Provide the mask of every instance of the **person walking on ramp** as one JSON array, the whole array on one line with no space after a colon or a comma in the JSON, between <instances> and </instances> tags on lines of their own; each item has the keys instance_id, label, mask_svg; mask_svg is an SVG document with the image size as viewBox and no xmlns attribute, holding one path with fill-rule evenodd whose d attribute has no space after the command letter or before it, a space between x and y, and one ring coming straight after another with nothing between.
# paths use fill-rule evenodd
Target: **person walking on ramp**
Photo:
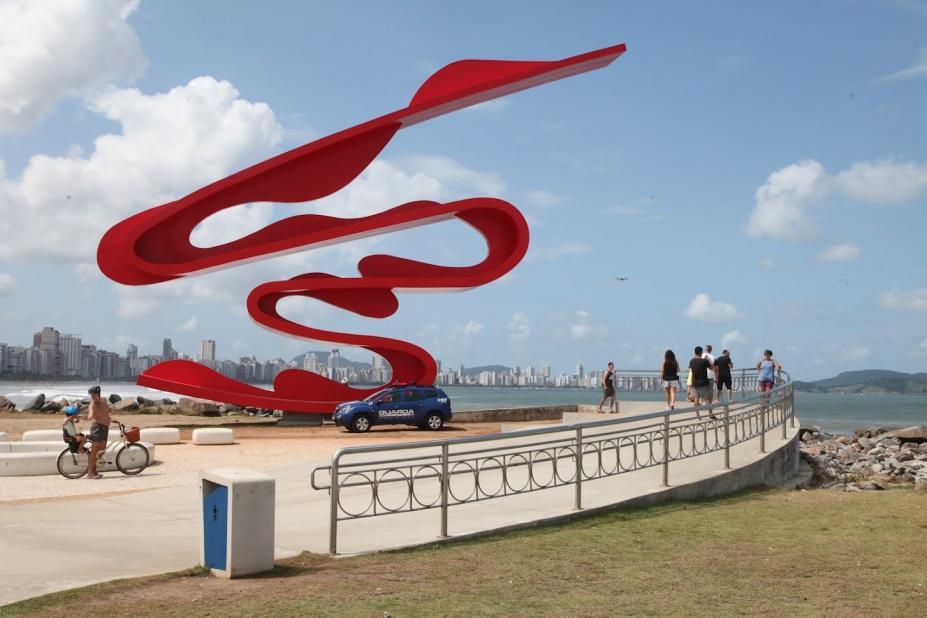
<instances>
[{"instance_id":1,"label":"person walking on ramp","mask_svg":"<svg viewBox=\"0 0 927 618\"><path fill-rule=\"evenodd\" d=\"M598 405L597 413L603 413L602 407L605 402L610 399L609 406L609 413L618 413L618 404L615 389L615 385L614 381L615 375L613 362L609 362L606 370L603 374L602 382L603 392L603 396Z\"/></svg>"},{"instance_id":2,"label":"person walking on ramp","mask_svg":"<svg viewBox=\"0 0 927 618\"><path fill-rule=\"evenodd\" d=\"M675 406L679 384L679 365L674 353L672 350L666 350L663 364L661 368L661 375L662 383L666 396L666 402L669 409L673 410Z\"/></svg>"}]
</instances>

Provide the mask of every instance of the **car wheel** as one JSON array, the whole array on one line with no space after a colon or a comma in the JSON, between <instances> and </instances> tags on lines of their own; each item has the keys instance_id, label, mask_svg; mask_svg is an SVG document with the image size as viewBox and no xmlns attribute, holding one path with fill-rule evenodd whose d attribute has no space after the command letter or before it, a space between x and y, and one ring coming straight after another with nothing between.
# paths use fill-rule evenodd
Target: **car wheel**
<instances>
[{"instance_id":1,"label":"car wheel","mask_svg":"<svg viewBox=\"0 0 927 618\"><path fill-rule=\"evenodd\" d=\"M365 415L356 415L351 424L353 431L361 433L369 431L371 425L370 418Z\"/></svg>"},{"instance_id":2,"label":"car wheel","mask_svg":"<svg viewBox=\"0 0 927 618\"><path fill-rule=\"evenodd\" d=\"M441 429L443 425L443 417L438 413L429 413L427 417L426 416L425 426L430 430L436 431Z\"/></svg>"}]
</instances>

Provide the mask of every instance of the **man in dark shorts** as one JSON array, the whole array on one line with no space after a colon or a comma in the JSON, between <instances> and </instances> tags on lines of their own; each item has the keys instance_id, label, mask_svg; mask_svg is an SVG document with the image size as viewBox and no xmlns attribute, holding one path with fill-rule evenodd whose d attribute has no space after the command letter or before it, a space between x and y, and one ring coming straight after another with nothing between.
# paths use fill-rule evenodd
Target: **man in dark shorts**
<instances>
[{"instance_id":1,"label":"man in dark shorts","mask_svg":"<svg viewBox=\"0 0 927 618\"><path fill-rule=\"evenodd\" d=\"M108 441L108 432L111 421L109 414L109 405L101 396L99 386L93 386L88 391L91 397L87 418L92 423L90 431L91 450L89 455L87 479L94 480L104 478L96 471L97 459L105 449Z\"/></svg>"},{"instance_id":2,"label":"man in dark shorts","mask_svg":"<svg viewBox=\"0 0 927 618\"><path fill-rule=\"evenodd\" d=\"M606 370L603 374L602 384L603 388L603 396L598 406L597 413L602 413L602 406L607 400L612 399L609 403L609 413L618 413L618 404L615 391L614 379L615 377L613 362L609 362ZM615 409L612 411L612 406Z\"/></svg>"},{"instance_id":3,"label":"man in dark shorts","mask_svg":"<svg viewBox=\"0 0 927 618\"><path fill-rule=\"evenodd\" d=\"M711 369L711 362L707 359L702 357L703 349L701 346L696 346L694 350L695 357L690 360L689 367L692 371L692 385L694 393L695 405L698 406L704 402L711 403L711 387L708 373ZM709 406L709 416L714 419L714 417ZM697 409L697 415L700 419L700 413Z\"/></svg>"},{"instance_id":4,"label":"man in dark shorts","mask_svg":"<svg viewBox=\"0 0 927 618\"><path fill-rule=\"evenodd\" d=\"M717 388L717 401L721 403L723 389L726 385L728 392L728 400L732 401L732 382L731 371L734 367L731 359L729 350L725 349L720 357L715 360L715 369Z\"/></svg>"}]
</instances>

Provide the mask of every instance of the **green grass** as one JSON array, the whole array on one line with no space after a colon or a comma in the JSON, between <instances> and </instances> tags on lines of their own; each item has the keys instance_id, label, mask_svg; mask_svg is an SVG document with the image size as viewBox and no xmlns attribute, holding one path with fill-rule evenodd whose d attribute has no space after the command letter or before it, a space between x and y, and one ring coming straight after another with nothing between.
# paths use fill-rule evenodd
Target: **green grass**
<instances>
[{"instance_id":1,"label":"green grass","mask_svg":"<svg viewBox=\"0 0 927 618\"><path fill-rule=\"evenodd\" d=\"M908 490L848 494L821 490L803 492L768 490L748 492L721 499L621 511L569 523L374 555L340 559L310 554L280 562L273 573L260 577L228 581L191 572L109 583L43 597L1 608L0 616L70 616L76 613L148 616L384 616L497 616L738 615L927 616L927 492ZM350 522L341 529L349 534Z\"/></svg>"}]
</instances>

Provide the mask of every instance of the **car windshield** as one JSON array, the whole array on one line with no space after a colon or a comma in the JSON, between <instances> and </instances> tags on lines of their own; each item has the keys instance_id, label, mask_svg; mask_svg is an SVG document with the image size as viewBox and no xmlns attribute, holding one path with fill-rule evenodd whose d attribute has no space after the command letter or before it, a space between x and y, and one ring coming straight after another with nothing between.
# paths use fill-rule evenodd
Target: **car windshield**
<instances>
[{"instance_id":1,"label":"car windshield","mask_svg":"<svg viewBox=\"0 0 927 618\"><path fill-rule=\"evenodd\" d=\"M384 395L392 391L388 389L383 389L365 398L364 401L371 402L377 400Z\"/></svg>"}]
</instances>

